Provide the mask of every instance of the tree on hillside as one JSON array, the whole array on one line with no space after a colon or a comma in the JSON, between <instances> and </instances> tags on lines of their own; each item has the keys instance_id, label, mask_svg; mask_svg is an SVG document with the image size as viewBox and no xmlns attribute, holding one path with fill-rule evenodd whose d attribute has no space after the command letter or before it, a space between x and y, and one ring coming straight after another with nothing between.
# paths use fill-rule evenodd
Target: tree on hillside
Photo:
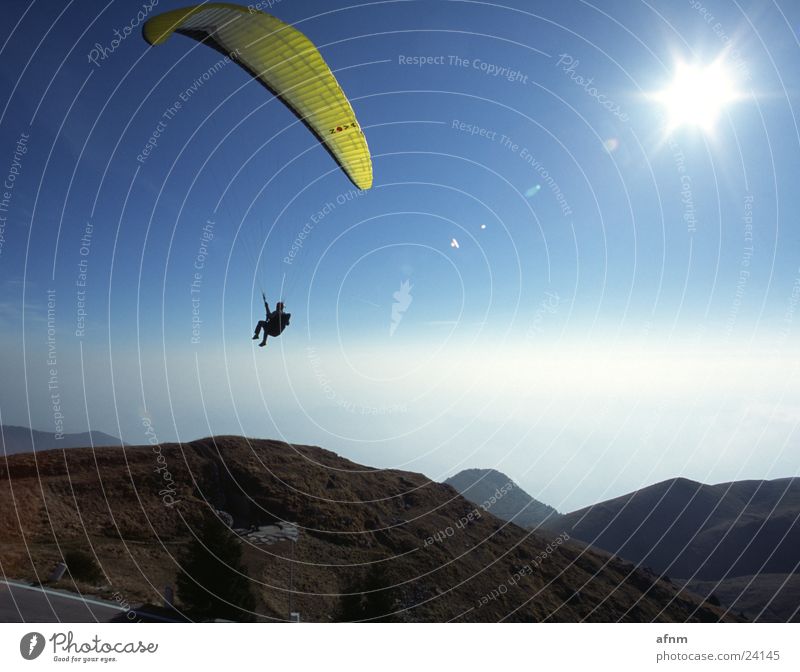
<instances>
[{"instance_id":1,"label":"tree on hillside","mask_svg":"<svg viewBox=\"0 0 800 672\"><path fill-rule=\"evenodd\" d=\"M237 537L223 524L213 516L207 516L196 532L196 538L192 540L181 557L181 568L176 579L177 596L188 616L195 620L224 619L234 621L252 621L256 602L242 560L242 552Z\"/></svg>"},{"instance_id":2,"label":"tree on hillside","mask_svg":"<svg viewBox=\"0 0 800 672\"><path fill-rule=\"evenodd\" d=\"M75 580L95 583L102 580L103 574L94 557L81 550L70 550L65 553L63 559L71 576Z\"/></svg>"}]
</instances>

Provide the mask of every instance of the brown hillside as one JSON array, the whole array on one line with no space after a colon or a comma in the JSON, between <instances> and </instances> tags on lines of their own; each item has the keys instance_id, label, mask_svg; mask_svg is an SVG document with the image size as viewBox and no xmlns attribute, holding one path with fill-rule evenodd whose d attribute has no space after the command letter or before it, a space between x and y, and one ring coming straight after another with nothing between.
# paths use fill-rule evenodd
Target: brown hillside
<instances>
[{"instance_id":1,"label":"brown hillside","mask_svg":"<svg viewBox=\"0 0 800 672\"><path fill-rule=\"evenodd\" d=\"M78 585L83 592L121 595L128 601L158 602L162 586L174 583L179 555L208 507L230 513L235 529L287 521L300 527L299 542L281 541L268 546L242 540L245 561L259 600L258 614L267 619L286 619L290 606L290 566L294 589L291 605L306 620L334 620L342 605L340 594L371 589L378 575L394 619L406 621L591 620L661 621L718 620L724 612L619 560L569 541L559 542L558 533L531 533L478 510L448 485L433 483L421 474L364 468L323 449L235 437L218 437L180 445L61 450L10 456L0 469L0 565L7 577L45 579L64 551L79 549L95 554L107 578L98 586Z\"/></svg>"}]
</instances>

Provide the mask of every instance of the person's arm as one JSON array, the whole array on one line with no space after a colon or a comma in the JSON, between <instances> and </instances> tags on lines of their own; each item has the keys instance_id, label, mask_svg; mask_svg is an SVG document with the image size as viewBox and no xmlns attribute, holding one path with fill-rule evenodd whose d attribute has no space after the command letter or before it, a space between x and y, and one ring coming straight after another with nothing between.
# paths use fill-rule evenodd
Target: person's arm
<instances>
[{"instance_id":1,"label":"person's arm","mask_svg":"<svg viewBox=\"0 0 800 672\"><path fill-rule=\"evenodd\" d=\"M262 292L262 299L264 300L264 304L266 313L266 319L269 320L271 315L271 314L268 303L266 300L265 296Z\"/></svg>"}]
</instances>

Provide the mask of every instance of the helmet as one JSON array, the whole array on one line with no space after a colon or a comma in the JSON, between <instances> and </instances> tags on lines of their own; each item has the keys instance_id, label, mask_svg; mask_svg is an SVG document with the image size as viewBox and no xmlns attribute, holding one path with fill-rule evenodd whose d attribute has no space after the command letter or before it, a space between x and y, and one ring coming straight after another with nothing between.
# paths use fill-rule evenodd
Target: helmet
<instances>
[{"instance_id":1,"label":"helmet","mask_svg":"<svg viewBox=\"0 0 800 672\"><path fill-rule=\"evenodd\" d=\"M280 311L282 311L284 308L284 303L282 302L278 302L276 305L276 309Z\"/></svg>"}]
</instances>

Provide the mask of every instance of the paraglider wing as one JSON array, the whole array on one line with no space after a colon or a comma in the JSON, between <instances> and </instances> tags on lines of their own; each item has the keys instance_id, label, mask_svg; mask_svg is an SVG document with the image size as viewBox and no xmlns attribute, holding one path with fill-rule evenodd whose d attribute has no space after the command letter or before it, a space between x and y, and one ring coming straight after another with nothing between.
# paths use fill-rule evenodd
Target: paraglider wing
<instances>
[{"instance_id":1,"label":"paraglider wing","mask_svg":"<svg viewBox=\"0 0 800 672\"><path fill-rule=\"evenodd\" d=\"M175 32L181 33L211 46L230 56L286 104L320 140L358 189L370 189L373 180L371 159L365 136L358 123L351 105L319 51L303 33L274 17L263 12L228 3L206 3L163 13L148 20L143 27L144 38L152 45L162 44Z\"/></svg>"}]
</instances>

